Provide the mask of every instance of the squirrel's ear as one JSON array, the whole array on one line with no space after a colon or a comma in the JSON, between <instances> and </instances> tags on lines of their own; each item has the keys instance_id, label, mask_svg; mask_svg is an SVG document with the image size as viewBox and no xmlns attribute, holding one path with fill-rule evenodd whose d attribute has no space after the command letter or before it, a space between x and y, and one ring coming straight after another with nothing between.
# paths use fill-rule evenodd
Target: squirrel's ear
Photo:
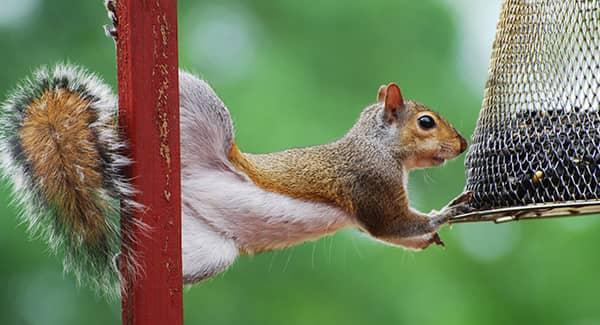
<instances>
[{"instance_id":1,"label":"squirrel's ear","mask_svg":"<svg viewBox=\"0 0 600 325\"><path fill-rule=\"evenodd\" d=\"M383 102L385 98L386 90L386 85L381 85L378 90L377 101L379 102Z\"/></svg>"},{"instance_id":2,"label":"squirrel's ear","mask_svg":"<svg viewBox=\"0 0 600 325\"><path fill-rule=\"evenodd\" d=\"M385 109L384 116L388 122L392 122L397 119L397 111L403 107L404 103L400 89L395 83L390 83L385 89L384 107Z\"/></svg>"}]
</instances>

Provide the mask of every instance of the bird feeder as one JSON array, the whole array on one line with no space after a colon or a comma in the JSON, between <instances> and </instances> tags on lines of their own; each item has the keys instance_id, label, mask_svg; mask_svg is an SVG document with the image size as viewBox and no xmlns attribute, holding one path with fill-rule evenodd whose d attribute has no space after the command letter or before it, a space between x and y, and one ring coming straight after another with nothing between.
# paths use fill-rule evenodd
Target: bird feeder
<instances>
[{"instance_id":1,"label":"bird feeder","mask_svg":"<svg viewBox=\"0 0 600 325\"><path fill-rule=\"evenodd\" d=\"M600 212L600 2L585 0L506 0L502 8L493 45L488 77L482 106L470 149L466 158L467 180L466 190L474 192L471 207L475 211L452 218L451 222L492 221L498 222L522 219L585 214Z\"/></svg>"}]
</instances>

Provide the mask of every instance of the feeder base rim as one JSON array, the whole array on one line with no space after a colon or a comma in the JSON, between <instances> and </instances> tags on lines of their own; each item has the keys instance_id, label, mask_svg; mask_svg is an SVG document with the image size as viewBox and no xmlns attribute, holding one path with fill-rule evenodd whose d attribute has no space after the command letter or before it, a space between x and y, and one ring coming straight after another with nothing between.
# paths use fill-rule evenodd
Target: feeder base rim
<instances>
[{"instance_id":1,"label":"feeder base rim","mask_svg":"<svg viewBox=\"0 0 600 325\"><path fill-rule=\"evenodd\" d=\"M486 222L502 223L521 220L532 219L542 219L560 217L578 216L587 214L600 213L600 200L580 200L578 201L572 201L556 203L547 203L494 209L475 211L456 216L450 218L449 223Z\"/></svg>"}]
</instances>

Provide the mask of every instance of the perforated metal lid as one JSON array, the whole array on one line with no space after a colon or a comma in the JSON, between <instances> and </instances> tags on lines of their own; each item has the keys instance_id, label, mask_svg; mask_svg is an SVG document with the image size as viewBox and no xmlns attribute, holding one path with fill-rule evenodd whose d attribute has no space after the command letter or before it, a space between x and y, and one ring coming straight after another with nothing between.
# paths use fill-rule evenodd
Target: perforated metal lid
<instances>
[{"instance_id":1,"label":"perforated metal lid","mask_svg":"<svg viewBox=\"0 0 600 325\"><path fill-rule=\"evenodd\" d=\"M504 221L520 218L531 218L599 212L600 206L600 0L506 0L503 5L496 33L482 107L470 150L466 157L467 181L466 189L474 192L472 206L477 212L456 217L452 222L487 220Z\"/></svg>"}]
</instances>

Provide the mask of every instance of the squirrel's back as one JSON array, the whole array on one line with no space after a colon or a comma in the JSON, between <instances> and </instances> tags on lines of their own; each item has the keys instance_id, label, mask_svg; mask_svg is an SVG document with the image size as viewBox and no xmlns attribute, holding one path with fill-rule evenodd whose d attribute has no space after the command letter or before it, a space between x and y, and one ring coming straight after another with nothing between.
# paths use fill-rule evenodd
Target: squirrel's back
<instances>
[{"instance_id":1,"label":"squirrel's back","mask_svg":"<svg viewBox=\"0 0 600 325\"><path fill-rule=\"evenodd\" d=\"M245 169L240 167L239 161L247 159L247 155L241 152L235 143L232 121L228 109L206 82L185 72L180 72L180 115L182 167L182 245L184 282L194 282L205 279L226 269L240 253L250 254L289 246L327 234L353 222L346 212L330 204L297 198L263 186L249 175Z\"/></svg>"}]
</instances>

